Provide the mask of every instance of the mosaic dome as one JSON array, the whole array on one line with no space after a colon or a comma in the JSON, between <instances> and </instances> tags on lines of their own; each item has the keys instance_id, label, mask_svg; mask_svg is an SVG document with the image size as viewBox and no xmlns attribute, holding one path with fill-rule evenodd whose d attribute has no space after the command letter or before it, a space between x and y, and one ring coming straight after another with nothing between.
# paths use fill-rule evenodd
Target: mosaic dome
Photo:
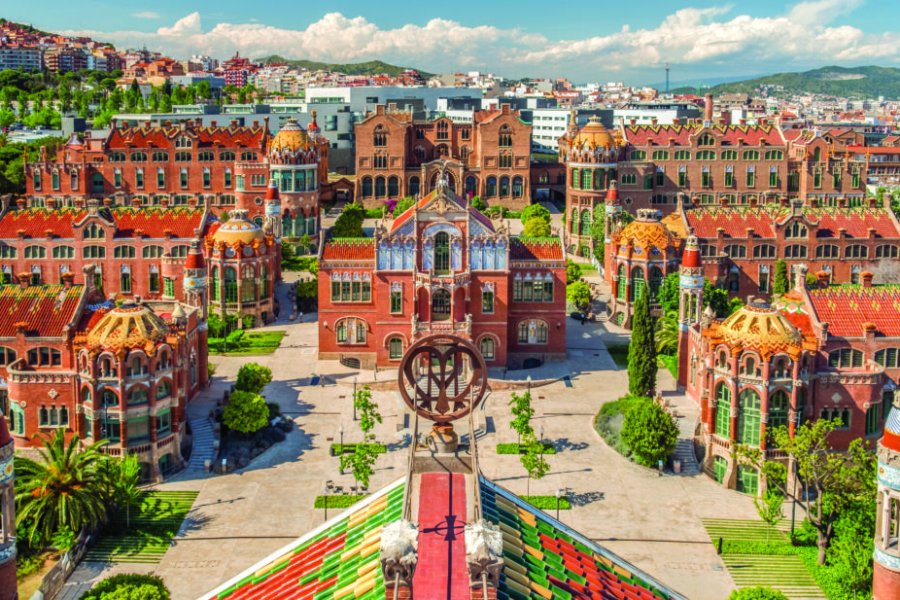
<instances>
[{"instance_id":1,"label":"mosaic dome","mask_svg":"<svg viewBox=\"0 0 900 600\"><path fill-rule=\"evenodd\" d=\"M635 255L640 248L640 254L648 256L656 255L665 258L668 248L673 248L676 244L676 236L659 220L657 210L639 209L637 219L625 226L619 234L618 241L619 246L629 243L635 248Z\"/></svg>"},{"instance_id":2,"label":"mosaic dome","mask_svg":"<svg viewBox=\"0 0 900 600\"><path fill-rule=\"evenodd\" d=\"M164 321L148 307L144 305L129 303L112 309L104 315L100 319L91 329L87 336L87 346L93 349L115 351L125 349L140 348L151 350L159 342L165 339L168 329Z\"/></svg>"},{"instance_id":3,"label":"mosaic dome","mask_svg":"<svg viewBox=\"0 0 900 600\"><path fill-rule=\"evenodd\" d=\"M718 332L727 344L732 346L739 345L757 350L764 354L793 351L799 353L802 343L802 337L800 333L783 314L768 304L760 302L755 302L743 307L725 319L718 328Z\"/></svg>"},{"instance_id":4,"label":"mosaic dome","mask_svg":"<svg viewBox=\"0 0 900 600\"><path fill-rule=\"evenodd\" d=\"M900 452L900 406L894 405L889 407L884 408L889 411L884 427L881 444L885 447L896 452Z\"/></svg>"},{"instance_id":5,"label":"mosaic dome","mask_svg":"<svg viewBox=\"0 0 900 600\"><path fill-rule=\"evenodd\" d=\"M213 233L212 238L214 243L224 243L228 245L234 245L240 243L247 245L251 245L255 240L264 240L264 234L261 227L248 219L246 211L240 210L231 211L229 220L219 226Z\"/></svg>"},{"instance_id":6,"label":"mosaic dome","mask_svg":"<svg viewBox=\"0 0 900 600\"><path fill-rule=\"evenodd\" d=\"M307 150L310 146L310 140L306 131L294 118L289 118L274 137L270 146L270 150L279 151L287 149L293 152L300 150Z\"/></svg>"},{"instance_id":7,"label":"mosaic dome","mask_svg":"<svg viewBox=\"0 0 900 600\"><path fill-rule=\"evenodd\" d=\"M595 115L590 117L587 124L579 130L578 134L574 138L574 146L579 147L584 146L590 148L610 148L614 146L615 142L613 136L610 132L601 122L599 118Z\"/></svg>"}]
</instances>

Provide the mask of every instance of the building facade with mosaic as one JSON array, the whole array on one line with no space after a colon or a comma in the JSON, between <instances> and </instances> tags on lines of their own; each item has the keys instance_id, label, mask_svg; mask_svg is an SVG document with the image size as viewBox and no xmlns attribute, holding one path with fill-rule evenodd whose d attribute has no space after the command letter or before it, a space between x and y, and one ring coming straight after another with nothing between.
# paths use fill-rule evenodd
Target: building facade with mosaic
<instances>
[{"instance_id":1,"label":"building facade with mosaic","mask_svg":"<svg viewBox=\"0 0 900 600\"><path fill-rule=\"evenodd\" d=\"M367 367L396 366L406 349L420 337L437 332L454 332L476 343L490 366L527 367L565 357L566 297L565 263L559 238L526 239L510 235L501 219L493 222L453 192L443 179L435 189L398 217L380 222L372 238L334 239L324 242L319 258L319 357Z\"/></svg>"},{"instance_id":2,"label":"building facade with mosaic","mask_svg":"<svg viewBox=\"0 0 900 600\"><path fill-rule=\"evenodd\" d=\"M110 439L104 451L112 455L135 454L141 463L144 476L152 479L183 464L181 449L186 404L207 384L207 338L204 308L175 301L144 301L139 297L119 305L105 298L93 284L93 266L85 267L86 285L74 285L72 275L64 275L62 284L32 285L28 277L22 276L19 284L0 287L0 308L7 317L0 324L0 404L17 447L26 448L36 443L35 435L63 429L68 437L76 434L87 441Z\"/></svg>"},{"instance_id":3,"label":"building facade with mosaic","mask_svg":"<svg viewBox=\"0 0 900 600\"><path fill-rule=\"evenodd\" d=\"M900 401L895 400L886 422L883 436L878 445L877 452L877 492L873 581L873 600L900 600Z\"/></svg>"},{"instance_id":4,"label":"building facade with mosaic","mask_svg":"<svg viewBox=\"0 0 900 600\"><path fill-rule=\"evenodd\" d=\"M822 418L840 422L828 439L838 449L845 449L852 440L861 438L873 445L881 435L900 377L900 291L895 285L873 286L871 273L863 272L861 285L829 287L823 277L819 285L808 289L804 270L797 270L795 288L770 303L754 299L725 319L715 319L710 310L702 310L702 286L696 286L697 266L683 266L679 345L681 357L678 380L701 410L701 428L697 441L704 449L704 470L722 484L752 494L759 490L758 474L753 468L735 464L731 451L736 443L758 448L769 458L784 458L784 453L772 446L771 428L785 426L791 434L799 423ZM688 244L686 263L696 265L700 254L696 244Z\"/></svg>"},{"instance_id":5,"label":"building facade with mosaic","mask_svg":"<svg viewBox=\"0 0 900 600\"><path fill-rule=\"evenodd\" d=\"M495 110L474 112L472 123L456 123L446 116L430 120L415 120L411 112L400 110L394 105L377 105L376 110L355 126L356 148L356 178L355 199L367 208L381 208L386 200L427 195L435 189L438 177L445 177L450 189L461 197L469 199L477 195L486 204L519 210L531 203L531 126L507 105Z\"/></svg>"}]
</instances>

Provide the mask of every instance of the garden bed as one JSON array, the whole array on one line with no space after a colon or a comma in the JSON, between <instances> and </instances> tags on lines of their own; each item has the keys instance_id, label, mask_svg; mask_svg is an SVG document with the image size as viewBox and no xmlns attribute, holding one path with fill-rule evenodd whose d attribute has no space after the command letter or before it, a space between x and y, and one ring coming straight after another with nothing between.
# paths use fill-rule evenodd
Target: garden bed
<instances>
[{"instance_id":1,"label":"garden bed","mask_svg":"<svg viewBox=\"0 0 900 600\"><path fill-rule=\"evenodd\" d=\"M330 444L330 456L338 456L342 454L353 454L356 450L356 449L360 444L353 443L349 444ZM373 444L366 444L366 446L372 447L376 454L383 454L387 452L385 444L375 443Z\"/></svg>"},{"instance_id":2,"label":"garden bed","mask_svg":"<svg viewBox=\"0 0 900 600\"><path fill-rule=\"evenodd\" d=\"M262 454L272 446L286 439L286 434L294 428L291 420L283 418L274 425L268 425L251 435L244 435L236 432L230 431L223 427L223 441L218 460L227 459L226 467L229 472L246 467L255 458Z\"/></svg>"},{"instance_id":3,"label":"garden bed","mask_svg":"<svg viewBox=\"0 0 900 600\"><path fill-rule=\"evenodd\" d=\"M270 331L255 331L240 330L231 332L226 338L219 338L209 337L208 344L210 354L215 354L229 356L244 356L265 355L273 353L279 346L286 332L282 330Z\"/></svg>"},{"instance_id":4,"label":"garden bed","mask_svg":"<svg viewBox=\"0 0 900 600\"><path fill-rule=\"evenodd\" d=\"M558 506L560 510L569 510L572 508L571 503L568 498L562 497L558 499L555 495L537 495L533 496L521 496L522 499L537 508L546 511L551 511L557 509L557 501L560 502Z\"/></svg>"},{"instance_id":5,"label":"garden bed","mask_svg":"<svg viewBox=\"0 0 900 600\"><path fill-rule=\"evenodd\" d=\"M366 495L361 495L347 494L345 495L331 495L327 496L327 508L343 509L348 508L367 497ZM324 509L326 506L326 496L320 496L315 497L314 508Z\"/></svg>"},{"instance_id":6,"label":"garden bed","mask_svg":"<svg viewBox=\"0 0 900 600\"><path fill-rule=\"evenodd\" d=\"M625 457L629 457L631 453L620 437L625 415L630 409L642 400L638 397L626 396L615 401L603 404L594 420L595 429L604 441L611 447Z\"/></svg>"},{"instance_id":7,"label":"garden bed","mask_svg":"<svg viewBox=\"0 0 900 600\"><path fill-rule=\"evenodd\" d=\"M618 368L627 368L628 362L628 353L629 345L620 343L611 343L607 345L607 350Z\"/></svg>"},{"instance_id":8,"label":"garden bed","mask_svg":"<svg viewBox=\"0 0 900 600\"><path fill-rule=\"evenodd\" d=\"M496 445L496 451L498 455L504 455L527 454L527 444L507 443L501 443ZM556 449L553 444L544 441L544 454L556 454Z\"/></svg>"}]
</instances>

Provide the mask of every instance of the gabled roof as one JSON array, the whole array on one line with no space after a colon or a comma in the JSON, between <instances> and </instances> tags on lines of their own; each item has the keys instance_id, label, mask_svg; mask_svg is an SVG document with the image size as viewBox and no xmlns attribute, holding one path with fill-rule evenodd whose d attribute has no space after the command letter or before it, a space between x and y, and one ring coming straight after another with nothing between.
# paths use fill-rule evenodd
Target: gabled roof
<instances>
[{"instance_id":1,"label":"gabled roof","mask_svg":"<svg viewBox=\"0 0 900 600\"><path fill-rule=\"evenodd\" d=\"M528 238L512 237L510 240L510 259L514 261L559 261L563 260L563 251L561 243L558 238Z\"/></svg>"},{"instance_id":2,"label":"gabled roof","mask_svg":"<svg viewBox=\"0 0 900 600\"><path fill-rule=\"evenodd\" d=\"M0 285L0 337L14 337L16 333L16 324L23 323L27 324L25 328L28 334L41 337L63 337L65 327L73 323L84 289L82 285L74 285L67 289L62 285L35 285L24 288L17 285Z\"/></svg>"},{"instance_id":3,"label":"gabled roof","mask_svg":"<svg viewBox=\"0 0 900 600\"><path fill-rule=\"evenodd\" d=\"M488 227L493 231L493 226L489 218L470 206L467 206L463 200L450 191L442 194L440 190L436 189L418 199L415 204L406 210L393 220L390 227L391 232L395 231L412 218L417 210L427 210L428 206L440 198L446 199L454 206L456 211L469 211L475 218ZM449 210L455 210L452 205Z\"/></svg>"},{"instance_id":4,"label":"gabled roof","mask_svg":"<svg viewBox=\"0 0 900 600\"><path fill-rule=\"evenodd\" d=\"M183 130L178 125L153 127L145 126L112 128L106 141L106 148L114 150L164 148L168 147L170 142L181 135L185 135L193 139L194 147L251 148L260 148L268 130L263 126L239 126L235 125L210 127L187 127Z\"/></svg>"},{"instance_id":5,"label":"gabled roof","mask_svg":"<svg viewBox=\"0 0 900 600\"><path fill-rule=\"evenodd\" d=\"M634 146L645 146L650 145L667 146L671 143L677 146L687 146L691 144L691 138L704 130L708 130L719 139L721 144L727 146L737 146L739 142L749 146L757 146L761 144L772 146L785 146L785 139L782 135L780 128L774 125L711 125L707 127L694 123L683 125L626 125L624 129L625 141Z\"/></svg>"},{"instance_id":6,"label":"gabled roof","mask_svg":"<svg viewBox=\"0 0 900 600\"><path fill-rule=\"evenodd\" d=\"M829 335L840 337L864 337L863 323L872 323L875 327L876 335L891 337L900 337L900 285L885 285L866 287L859 285L848 285L809 290L810 300L818 322L827 322Z\"/></svg>"},{"instance_id":7,"label":"gabled roof","mask_svg":"<svg viewBox=\"0 0 900 600\"><path fill-rule=\"evenodd\" d=\"M327 241L324 246L322 257L323 260L347 261L373 261L375 257L375 247L373 238L335 238Z\"/></svg>"},{"instance_id":8,"label":"gabled roof","mask_svg":"<svg viewBox=\"0 0 900 600\"><path fill-rule=\"evenodd\" d=\"M98 216L108 221L114 222L116 227L115 238L135 238L139 230L145 237L156 238L164 238L169 231L174 238L193 238L202 226L205 211L201 208L179 207L155 207L145 208L116 207L99 209ZM72 239L76 237L74 225L82 223L89 216L88 209L66 209L33 208L9 211L0 218L0 239L16 239L22 230L27 237L39 239L48 237L48 232L58 238Z\"/></svg>"}]
</instances>

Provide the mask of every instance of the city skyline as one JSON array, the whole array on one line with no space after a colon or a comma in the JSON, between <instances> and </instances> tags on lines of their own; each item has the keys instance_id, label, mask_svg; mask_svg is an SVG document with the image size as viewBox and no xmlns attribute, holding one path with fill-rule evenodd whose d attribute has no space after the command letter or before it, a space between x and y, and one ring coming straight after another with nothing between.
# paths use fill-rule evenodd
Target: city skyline
<instances>
[{"instance_id":1,"label":"city skyline","mask_svg":"<svg viewBox=\"0 0 900 600\"><path fill-rule=\"evenodd\" d=\"M760 75L830 65L895 65L900 59L900 31L891 31L889 23L876 17L889 7L887 0L816 0L783 6L771 1L754 3L752 7L697 0L679 6L653 1L638 16L620 7L604 7L602 14L586 3L575 2L551 15L530 3L521 4L514 14L496 6L482 6L464 0L450 16L435 9L411 15L398 3L388 3L374 8L355 1L331 3L326 11L306 10L296 17L279 15L283 2L267 2L262 10L192 3L193 12L169 0L158 2L152 11L92 0L74 8L56 0L51 0L38 18L25 7L8 8L3 16L47 30L112 42L119 48L143 46L179 57L202 53L224 58L238 52L254 59L271 54L329 62L359 62L378 59L431 72L482 70L513 78L527 76L565 76L577 81L621 80L631 84L655 84L663 80L665 63L671 63L673 83Z\"/></svg>"}]
</instances>

